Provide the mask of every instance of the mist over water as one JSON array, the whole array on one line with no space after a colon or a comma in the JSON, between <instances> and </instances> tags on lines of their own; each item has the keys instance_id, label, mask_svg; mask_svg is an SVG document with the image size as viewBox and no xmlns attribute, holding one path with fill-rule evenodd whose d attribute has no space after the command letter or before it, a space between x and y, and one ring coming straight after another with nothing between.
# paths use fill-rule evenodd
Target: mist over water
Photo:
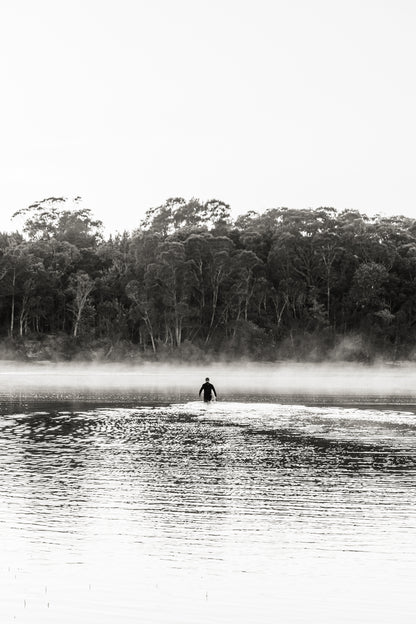
<instances>
[{"instance_id":1,"label":"mist over water","mask_svg":"<svg viewBox=\"0 0 416 624\"><path fill-rule=\"evenodd\" d=\"M416 365L390 365L370 366L333 363L319 365L297 364L268 364L226 365L222 363L197 366L153 364L145 364L141 366L81 364L26 364L4 363L0 367L0 395L21 394L31 396L44 393L69 393L86 397L89 393L105 395L125 393L139 396L150 392L157 396L178 397L184 393L190 397L196 394L206 376L210 378L222 398L234 398L245 395L268 396L332 396L357 397L364 396L371 398L395 397L400 400L416 398Z\"/></svg>"},{"instance_id":2,"label":"mist over water","mask_svg":"<svg viewBox=\"0 0 416 624\"><path fill-rule=\"evenodd\" d=\"M0 594L0 622L105 624L147 622L165 624L270 623L368 624L413 623L416 609L414 582L416 567L416 417L414 406L415 372L412 367L310 367L301 365L180 367L14 366L3 367L0 376ZM210 376L222 400L208 405L195 399L204 377Z\"/></svg>"}]
</instances>

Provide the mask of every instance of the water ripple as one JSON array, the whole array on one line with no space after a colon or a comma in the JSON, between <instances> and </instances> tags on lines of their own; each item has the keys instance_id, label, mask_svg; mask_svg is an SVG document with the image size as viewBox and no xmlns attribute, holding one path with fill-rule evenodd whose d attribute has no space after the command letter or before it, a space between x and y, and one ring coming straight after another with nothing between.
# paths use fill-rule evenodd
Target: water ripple
<instances>
[{"instance_id":1,"label":"water ripple","mask_svg":"<svg viewBox=\"0 0 416 624\"><path fill-rule=\"evenodd\" d=\"M400 622L412 621L412 573L416 568L416 507L415 503L416 415L401 410L227 402L208 405L193 402L166 406L104 407L61 410L58 402L53 408L0 416L0 520L2 555L0 583L8 598L2 604L3 621L104 623L145 621L150 622L273 622L280 613L284 622L329 621L379 622L400 612ZM338 594L338 600L322 602L322 585ZM393 579L401 579L394 597L386 592ZM295 599L300 587L308 603L302 608ZM349 586L355 601L343 600L345 583ZM67 600L68 585L77 597L75 603Z\"/></svg>"}]
</instances>

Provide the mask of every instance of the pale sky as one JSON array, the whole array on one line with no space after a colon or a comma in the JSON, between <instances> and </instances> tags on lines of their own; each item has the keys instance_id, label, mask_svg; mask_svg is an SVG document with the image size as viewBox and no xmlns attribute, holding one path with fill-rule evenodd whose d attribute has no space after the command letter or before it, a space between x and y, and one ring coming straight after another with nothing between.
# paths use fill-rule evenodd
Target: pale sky
<instances>
[{"instance_id":1,"label":"pale sky","mask_svg":"<svg viewBox=\"0 0 416 624\"><path fill-rule=\"evenodd\" d=\"M231 204L234 214L280 206L299 208L326 206L357 209L368 213L405 214L416 218L416 2L407 0L2 0L0 6L0 64L2 89L0 103L0 230L14 230L18 224L9 220L13 212L48 196L83 197L83 204L105 223L107 232L137 227L146 209L174 196L222 199Z\"/></svg>"}]
</instances>

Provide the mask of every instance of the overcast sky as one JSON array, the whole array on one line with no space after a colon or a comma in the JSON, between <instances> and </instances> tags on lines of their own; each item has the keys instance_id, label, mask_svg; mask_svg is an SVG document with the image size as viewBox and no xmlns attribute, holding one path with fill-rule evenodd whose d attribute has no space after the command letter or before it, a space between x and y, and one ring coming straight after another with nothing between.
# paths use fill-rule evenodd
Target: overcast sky
<instances>
[{"instance_id":1,"label":"overcast sky","mask_svg":"<svg viewBox=\"0 0 416 624\"><path fill-rule=\"evenodd\" d=\"M235 214L279 206L355 208L368 213L403 214L416 217L416 2L407 0L1 0L0 13L1 91L0 108L0 230L16 228L10 218L13 212L47 196L83 197L83 205L104 221L108 231L136 228L146 209L174 196L222 199L231 204Z\"/></svg>"}]
</instances>

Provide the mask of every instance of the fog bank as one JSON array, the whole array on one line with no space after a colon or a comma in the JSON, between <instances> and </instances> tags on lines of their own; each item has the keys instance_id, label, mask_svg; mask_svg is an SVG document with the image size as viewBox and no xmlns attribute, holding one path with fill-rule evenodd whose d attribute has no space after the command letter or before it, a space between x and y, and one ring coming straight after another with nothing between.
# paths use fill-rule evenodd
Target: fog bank
<instances>
[{"instance_id":1,"label":"fog bank","mask_svg":"<svg viewBox=\"0 0 416 624\"><path fill-rule=\"evenodd\" d=\"M0 393L4 398L9 393L19 393L32 395L37 393L58 392L84 393L89 392L105 394L123 392L139 396L143 393L156 392L160 394L184 393L196 395L206 376L213 382L221 399L228 395L245 394L288 396L294 395L317 396L339 395L343 396L392 397L416 397L416 365L402 364L375 366L344 364L324 364L314 365L293 363L232 365L214 364L199 366L148 364L131 368L127 365L67 364L28 364L0 362Z\"/></svg>"}]
</instances>

